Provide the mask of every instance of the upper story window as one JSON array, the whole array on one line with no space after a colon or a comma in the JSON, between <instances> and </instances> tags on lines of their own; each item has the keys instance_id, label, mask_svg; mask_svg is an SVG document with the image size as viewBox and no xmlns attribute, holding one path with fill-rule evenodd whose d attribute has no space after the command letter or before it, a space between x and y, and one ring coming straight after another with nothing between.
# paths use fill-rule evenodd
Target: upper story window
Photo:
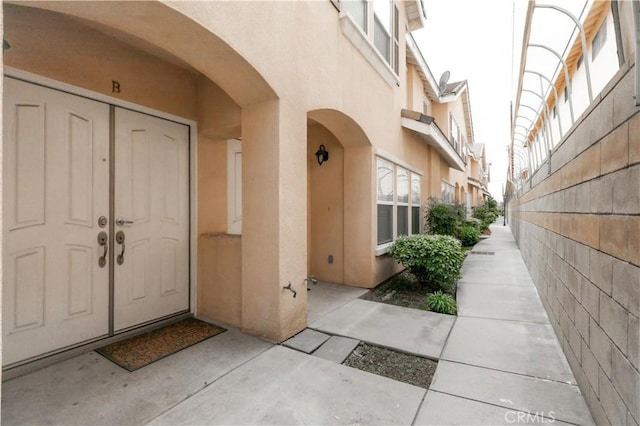
<instances>
[{"instance_id":1,"label":"upper story window","mask_svg":"<svg viewBox=\"0 0 640 426\"><path fill-rule=\"evenodd\" d=\"M374 0L374 45L379 52L397 75L399 72L399 12L397 8L391 0Z\"/></svg>"},{"instance_id":2,"label":"upper story window","mask_svg":"<svg viewBox=\"0 0 640 426\"><path fill-rule=\"evenodd\" d=\"M603 47L607 37L607 30L606 32L607 25L605 20L601 25L593 40L592 45L592 60L593 62Z\"/></svg>"},{"instance_id":3,"label":"upper story window","mask_svg":"<svg viewBox=\"0 0 640 426\"><path fill-rule=\"evenodd\" d=\"M355 23L362 29L364 33L368 33L367 16L368 16L367 9L367 0L342 0L341 4L344 11L349 14Z\"/></svg>"},{"instance_id":4,"label":"upper story window","mask_svg":"<svg viewBox=\"0 0 640 426\"><path fill-rule=\"evenodd\" d=\"M400 36L401 25L399 11L392 0L332 0L333 4L339 3L341 29L343 34L363 56L389 85L394 86L399 85L400 51Z\"/></svg>"},{"instance_id":5,"label":"upper story window","mask_svg":"<svg viewBox=\"0 0 640 426\"><path fill-rule=\"evenodd\" d=\"M443 180L442 182L441 180L441 198L442 202L450 204L453 204L455 200L455 187L449 183Z\"/></svg>"},{"instance_id":6,"label":"upper story window","mask_svg":"<svg viewBox=\"0 0 640 426\"><path fill-rule=\"evenodd\" d=\"M450 115L450 126L451 130L450 131L451 143L456 152L460 153L460 130L458 125L456 121L453 116L454 115Z\"/></svg>"},{"instance_id":7,"label":"upper story window","mask_svg":"<svg viewBox=\"0 0 640 426\"><path fill-rule=\"evenodd\" d=\"M582 55L581 54L577 61L576 69L579 69L583 63L584 56Z\"/></svg>"}]
</instances>

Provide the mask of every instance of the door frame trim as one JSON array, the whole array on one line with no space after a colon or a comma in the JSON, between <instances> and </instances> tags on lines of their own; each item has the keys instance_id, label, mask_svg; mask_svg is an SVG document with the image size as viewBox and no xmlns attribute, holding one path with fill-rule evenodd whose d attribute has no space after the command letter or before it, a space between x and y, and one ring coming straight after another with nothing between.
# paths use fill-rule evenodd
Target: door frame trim
<instances>
[{"instance_id":1,"label":"door frame trim","mask_svg":"<svg viewBox=\"0 0 640 426\"><path fill-rule=\"evenodd\" d=\"M189 207L190 211L189 240L189 313L193 314L197 312L197 215L197 178L198 174L197 149L197 125L196 121L137 104L63 82L26 71L7 66L3 68L4 76L13 78L88 99L149 115L188 126L189 130ZM111 218L110 223L115 219Z\"/></svg>"}]
</instances>

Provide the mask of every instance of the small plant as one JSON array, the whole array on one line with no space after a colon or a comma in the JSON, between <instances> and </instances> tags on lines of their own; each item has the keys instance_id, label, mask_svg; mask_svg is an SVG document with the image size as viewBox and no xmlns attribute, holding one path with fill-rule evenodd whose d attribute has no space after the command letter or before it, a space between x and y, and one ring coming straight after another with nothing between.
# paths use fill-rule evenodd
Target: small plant
<instances>
[{"instance_id":1,"label":"small plant","mask_svg":"<svg viewBox=\"0 0 640 426\"><path fill-rule=\"evenodd\" d=\"M452 315L456 313L456 303L452 296L441 291L437 291L427 296L427 305L430 311L439 313Z\"/></svg>"},{"instance_id":2,"label":"small plant","mask_svg":"<svg viewBox=\"0 0 640 426\"><path fill-rule=\"evenodd\" d=\"M408 269L420 282L436 284L439 289L446 289L452 287L460 276L460 271L464 256L460 243L455 237L440 235L413 235L399 237L389 249L388 254Z\"/></svg>"}]
</instances>

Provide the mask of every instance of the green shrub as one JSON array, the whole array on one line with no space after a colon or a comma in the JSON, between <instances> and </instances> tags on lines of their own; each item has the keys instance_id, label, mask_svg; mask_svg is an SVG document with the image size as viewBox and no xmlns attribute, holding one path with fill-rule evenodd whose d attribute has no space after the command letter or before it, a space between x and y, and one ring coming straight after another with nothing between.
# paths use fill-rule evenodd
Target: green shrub
<instances>
[{"instance_id":1,"label":"green shrub","mask_svg":"<svg viewBox=\"0 0 640 426\"><path fill-rule=\"evenodd\" d=\"M480 220L481 222L481 232L484 232L489 226L491 224L497 219L497 215L487 206L477 206L472 208L472 216Z\"/></svg>"},{"instance_id":2,"label":"green shrub","mask_svg":"<svg viewBox=\"0 0 640 426\"><path fill-rule=\"evenodd\" d=\"M435 292L427 296L427 305L430 311L439 313L452 315L456 313L457 306L455 301L451 295L444 293L440 291Z\"/></svg>"},{"instance_id":3,"label":"green shrub","mask_svg":"<svg viewBox=\"0 0 640 426\"><path fill-rule=\"evenodd\" d=\"M463 226L458 229L458 233L456 236L460 241L462 245L467 247L475 245L479 241L480 233L479 228L475 224L471 226L467 225Z\"/></svg>"},{"instance_id":4,"label":"green shrub","mask_svg":"<svg viewBox=\"0 0 640 426\"><path fill-rule=\"evenodd\" d=\"M399 237L389 249L389 255L404 266L422 282L437 284L439 288L446 289L453 285L460 276L460 271L464 256L460 243L455 237L440 235L413 235Z\"/></svg>"},{"instance_id":5,"label":"green shrub","mask_svg":"<svg viewBox=\"0 0 640 426\"><path fill-rule=\"evenodd\" d=\"M497 201L490 195L489 195L487 200L486 205L491 212L493 212L496 217L496 218L500 215L501 211Z\"/></svg>"},{"instance_id":6,"label":"green shrub","mask_svg":"<svg viewBox=\"0 0 640 426\"><path fill-rule=\"evenodd\" d=\"M465 212L464 207L456 204L449 204L439 201L432 197L429 201L425 218L429 234L446 235L455 236L461 221L465 219Z\"/></svg>"},{"instance_id":7,"label":"green shrub","mask_svg":"<svg viewBox=\"0 0 640 426\"><path fill-rule=\"evenodd\" d=\"M473 218L469 218L465 219L462 223L462 226L467 226L476 228L479 232L481 231L482 223L479 219L475 218L471 217Z\"/></svg>"}]
</instances>

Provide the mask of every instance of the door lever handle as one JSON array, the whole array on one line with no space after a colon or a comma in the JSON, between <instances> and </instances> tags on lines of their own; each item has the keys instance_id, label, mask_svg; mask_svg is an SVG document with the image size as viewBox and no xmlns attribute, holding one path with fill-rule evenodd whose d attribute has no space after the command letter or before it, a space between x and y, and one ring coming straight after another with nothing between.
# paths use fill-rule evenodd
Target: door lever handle
<instances>
[{"instance_id":1,"label":"door lever handle","mask_svg":"<svg viewBox=\"0 0 640 426\"><path fill-rule=\"evenodd\" d=\"M118 226L122 226L132 224L135 222L133 221L122 218L117 218L115 221L115 222Z\"/></svg>"},{"instance_id":2,"label":"door lever handle","mask_svg":"<svg viewBox=\"0 0 640 426\"><path fill-rule=\"evenodd\" d=\"M121 242L122 249L121 253L117 256L117 263L118 265L122 265L124 262L124 255L126 246L124 242L122 244Z\"/></svg>"},{"instance_id":3,"label":"door lever handle","mask_svg":"<svg viewBox=\"0 0 640 426\"><path fill-rule=\"evenodd\" d=\"M126 246L125 245L125 233L121 230L119 230L116 234L115 238L116 242L122 246L122 250L120 254L116 257L116 260L118 265L122 265L124 262L124 255Z\"/></svg>"},{"instance_id":4,"label":"door lever handle","mask_svg":"<svg viewBox=\"0 0 640 426\"><path fill-rule=\"evenodd\" d=\"M108 236L106 232L102 231L98 234L97 238L98 244L104 248L103 254L99 257L98 262L99 267L102 268L106 265L106 259L108 251Z\"/></svg>"}]
</instances>

